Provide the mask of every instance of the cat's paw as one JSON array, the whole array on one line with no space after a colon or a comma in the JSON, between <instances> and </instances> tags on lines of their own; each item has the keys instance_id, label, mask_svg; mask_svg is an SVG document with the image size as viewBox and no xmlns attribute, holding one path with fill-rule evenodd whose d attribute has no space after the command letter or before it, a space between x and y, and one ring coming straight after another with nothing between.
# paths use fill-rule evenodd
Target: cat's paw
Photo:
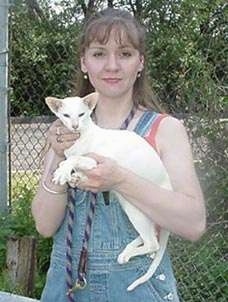
<instances>
[{"instance_id":1,"label":"cat's paw","mask_svg":"<svg viewBox=\"0 0 228 302\"><path fill-rule=\"evenodd\" d=\"M70 177L66 174L61 171L62 170L57 169L54 173L54 175L52 181L56 184L58 184L63 185L69 181Z\"/></svg>"},{"instance_id":2,"label":"cat's paw","mask_svg":"<svg viewBox=\"0 0 228 302\"><path fill-rule=\"evenodd\" d=\"M72 187L74 188L78 186L79 182L82 181L87 180L87 178L82 172L78 171L74 171L71 175L71 178L69 182L68 180L68 184Z\"/></svg>"},{"instance_id":3,"label":"cat's paw","mask_svg":"<svg viewBox=\"0 0 228 302\"><path fill-rule=\"evenodd\" d=\"M149 257L153 260L155 258L156 254L156 252L152 252L154 253L149 254Z\"/></svg>"},{"instance_id":4,"label":"cat's paw","mask_svg":"<svg viewBox=\"0 0 228 302\"><path fill-rule=\"evenodd\" d=\"M64 185L66 183L71 180L72 166L72 165L66 163L66 161L62 163L61 163L54 173L52 181L56 184Z\"/></svg>"},{"instance_id":5,"label":"cat's paw","mask_svg":"<svg viewBox=\"0 0 228 302\"><path fill-rule=\"evenodd\" d=\"M70 187L75 188L77 187L80 180L81 180L80 176L76 173L72 173L70 181L68 181L68 185L69 183Z\"/></svg>"},{"instance_id":6,"label":"cat's paw","mask_svg":"<svg viewBox=\"0 0 228 302\"><path fill-rule=\"evenodd\" d=\"M128 262L130 258L126 253L122 252L121 255L120 253L117 259L117 262L120 264L124 264Z\"/></svg>"}]
</instances>

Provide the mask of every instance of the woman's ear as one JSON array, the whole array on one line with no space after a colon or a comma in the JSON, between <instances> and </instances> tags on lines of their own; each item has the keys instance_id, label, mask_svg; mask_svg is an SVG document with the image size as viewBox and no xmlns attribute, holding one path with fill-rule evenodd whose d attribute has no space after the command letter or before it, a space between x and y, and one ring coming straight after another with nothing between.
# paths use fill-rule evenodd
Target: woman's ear
<instances>
[{"instance_id":1,"label":"woman's ear","mask_svg":"<svg viewBox=\"0 0 228 302\"><path fill-rule=\"evenodd\" d=\"M81 71L84 73L87 73L87 69L85 63L85 57L84 56L80 58Z\"/></svg>"}]
</instances>

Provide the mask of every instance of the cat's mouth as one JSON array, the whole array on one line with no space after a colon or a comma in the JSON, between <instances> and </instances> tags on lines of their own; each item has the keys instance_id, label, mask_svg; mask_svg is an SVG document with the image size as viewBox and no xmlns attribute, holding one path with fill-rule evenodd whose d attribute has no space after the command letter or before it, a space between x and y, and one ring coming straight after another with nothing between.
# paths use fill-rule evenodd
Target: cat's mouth
<instances>
[{"instance_id":1,"label":"cat's mouth","mask_svg":"<svg viewBox=\"0 0 228 302\"><path fill-rule=\"evenodd\" d=\"M79 136L80 132L79 128L74 129L76 128L71 128L71 130L74 134L78 134Z\"/></svg>"}]
</instances>

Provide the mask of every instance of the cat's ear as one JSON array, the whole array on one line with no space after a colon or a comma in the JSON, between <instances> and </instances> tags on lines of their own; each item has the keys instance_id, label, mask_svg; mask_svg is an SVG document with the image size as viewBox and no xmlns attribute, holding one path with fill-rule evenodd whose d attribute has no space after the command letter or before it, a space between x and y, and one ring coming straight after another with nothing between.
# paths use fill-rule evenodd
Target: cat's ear
<instances>
[{"instance_id":1,"label":"cat's ear","mask_svg":"<svg viewBox=\"0 0 228 302\"><path fill-rule=\"evenodd\" d=\"M54 97L46 97L45 100L46 103L50 109L53 113L57 113L62 105L62 100Z\"/></svg>"},{"instance_id":2,"label":"cat's ear","mask_svg":"<svg viewBox=\"0 0 228 302\"><path fill-rule=\"evenodd\" d=\"M94 92L88 95L83 98L83 102L92 110L94 109L97 103L98 99L98 93L96 92Z\"/></svg>"}]
</instances>

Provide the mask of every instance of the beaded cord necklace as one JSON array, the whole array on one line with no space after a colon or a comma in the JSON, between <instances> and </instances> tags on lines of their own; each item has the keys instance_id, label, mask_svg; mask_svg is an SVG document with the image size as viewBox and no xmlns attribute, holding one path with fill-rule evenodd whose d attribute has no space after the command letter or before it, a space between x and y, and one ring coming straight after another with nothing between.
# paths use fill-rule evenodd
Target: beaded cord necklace
<instances>
[{"instance_id":1,"label":"beaded cord necklace","mask_svg":"<svg viewBox=\"0 0 228 302\"><path fill-rule=\"evenodd\" d=\"M73 281L73 259L72 255L73 235L73 231L75 202L75 189L70 187L69 186L68 195L68 221L67 225L66 246L66 274L67 296L69 302L75 302L74 295L74 291L78 289L83 289L87 284L86 278L86 274L88 258L88 246L91 233L91 229L94 216L95 212L95 207L97 198L97 194L89 192L90 196L89 211L87 215L83 241L78 267L77 274L77 279L75 283ZM122 124L119 129L122 130L126 129L134 117L137 108L133 105L127 117ZM105 191L107 192L103 192L103 195L106 206L109 204L109 192ZM96 124L96 117L94 113L94 120Z\"/></svg>"}]
</instances>

